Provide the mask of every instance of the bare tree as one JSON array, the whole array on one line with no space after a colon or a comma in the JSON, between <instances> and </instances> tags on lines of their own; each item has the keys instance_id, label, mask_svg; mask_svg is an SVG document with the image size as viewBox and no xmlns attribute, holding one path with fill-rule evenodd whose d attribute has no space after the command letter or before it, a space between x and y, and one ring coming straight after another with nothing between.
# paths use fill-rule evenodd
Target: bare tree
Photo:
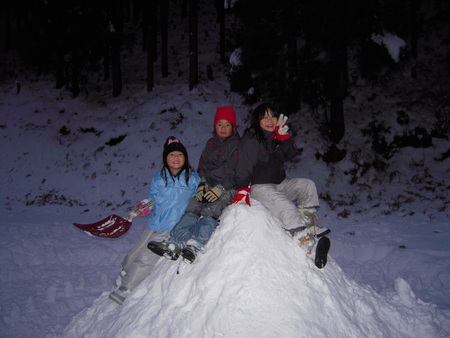
<instances>
[{"instance_id":1,"label":"bare tree","mask_svg":"<svg viewBox=\"0 0 450 338\"><path fill-rule=\"evenodd\" d=\"M160 17L161 25L161 63L162 77L164 78L168 76L168 27L169 5L169 0L162 0L161 3Z\"/></svg>"},{"instance_id":2,"label":"bare tree","mask_svg":"<svg viewBox=\"0 0 450 338\"><path fill-rule=\"evenodd\" d=\"M219 30L220 28L219 34L220 38L219 47L219 52L221 64L226 62L225 57L225 16L224 1L222 0L215 0L215 2L217 13L217 18L216 20L219 24Z\"/></svg>"},{"instance_id":3,"label":"bare tree","mask_svg":"<svg viewBox=\"0 0 450 338\"><path fill-rule=\"evenodd\" d=\"M12 45L12 32L11 28L12 24L11 21L11 6L10 1L4 1L3 4L3 11L5 18L5 51L9 51L11 49Z\"/></svg>"},{"instance_id":4,"label":"bare tree","mask_svg":"<svg viewBox=\"0 0 450 338\"><path fill-rule=\"evenodd\" d=\"M345 133L345 126L343 101L346 95L348 82L347 56L346 19L346 0L341 0L334 3L336 5L330 7L330 30L331 34L330 45L330 89L329 93L330 107L330 137L333 142L337 143L341 140Z\"/></svg>"},{"instance_id":5,"label":"bare tree","mask_svg":"<svg viewBox=\"0 0 450 338\"><path fill-rule=\"evenodd\" d=\"M111 42L111 59L112 71L113 93L113 97L116 97L120 95L122 91L122 80L120 56L121 46L122 42L123 22L122 4L122 0L113 0L112 2L111 21L112 25Z\"/></svg>"},{"instance_id":6,"label":"bare tree","mask_svg":"<svg viewBox=\"0 0 450 338\"><path fill-rule=\"evenodd\" d=\"M198 85L198 27L197 29L198 21L198 12L197 14L198 6L198 0L189 0L189 54L190 58L189 77L189 90L192 90L197 83Z\"/></svg>"},{"instance_id":7,"label":"bare tree","mask_svg":"<svg viewBox=\"0 0 450 338\"><path fill-rule=\"evenodd\" d=\"M147 13L144 13L144 16L147 16L148 20L147 21L147 52L147 91L149 92L153 90L154 84L154 63L157 58L157 49L156 45L157 41L157 0L148 0L147 6L144 6L144 12L147 8Z\"/></svg>"}]
</instances>

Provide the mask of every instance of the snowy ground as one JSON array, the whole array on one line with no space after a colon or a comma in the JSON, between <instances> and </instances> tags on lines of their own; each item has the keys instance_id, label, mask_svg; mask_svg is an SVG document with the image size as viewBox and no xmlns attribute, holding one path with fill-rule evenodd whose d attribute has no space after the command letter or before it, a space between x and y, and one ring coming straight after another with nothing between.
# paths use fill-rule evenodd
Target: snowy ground
<instances>
[{"instance_id":1,"label":"snowy ground","mask_svg":"<svg viewBox=\"0 0 450 338\"><path fill-rule=\"evenodd\" d=\"M255 224L244 215L226 218L222 228L214 236L206 253L192 266L179 265L180 274L176 274L177 264L162 261L155 273L120 310L106 298L112 289L123 257L145 226L145 217L136 218L130 232L118 240L92 238L71 226L72 222L93 222L113 213L125 216L147 194L149 181L161 166L161 145L169 134L177 135L186 144L193 164L197 164L200 152L208 137L215 107L232 104L240 116L242 131L246 109L234 95L212 87L190 93L184 88L159 88L148 98L144 92L104 103L83 98L72 100L67 93L52 90L49 82L24 85L18 96L11 84L2 85L1 154L2 191L1 248L1 335L6 337L57 336L129 336L141 334L145 336L250 336L267 332L267 337L280 335L293 336L300 327L311 336L328 336L335 332L349 336L447 336L450 331L449 312L450 308L448 186L449 160L438 162L434 160L448 148L448 142L436 138L434 147L423 149L404 148L392 166L402 174L390 183L378 182L363 188L348 184L345 173L351 163L345 160L332 169L310 154L320 150L320 139L307 113L293 119L292 126L299 126L298 144L305 149L301 161L290 168L289 175L313 178L323 196L333 196L321 201L321 222L332 228L331 263L323 270L317 270L270 221ZM424 183L409 184L421 172L429 172ZM122 135L127 135L120 144L106 144ZM378 176L367 174L367 185ZM262 319L266 325L258 326L255 317ZM427 330L424 334L415 335L413 330ZM189 322L184 332L176 328ZM69 130L68 134L60 133L64 126ZM330 321L324 321L322 316L331 316ZM177 124L180 113L185 119ZM425 188L433 184L432 193Z\"/></svg>"},{"instance_id":2,"label":"snowy ground","mask_svg":"<svg viewBox=\"0 0 450 338\"><path fill-rule=\"evenodd\" d=\"M217 106L232 105L238 114L239 131L243 133L249 109L237 95L229 92L225 66L219 66L215 50L204 43L201 52L201 84L189 92L186 78L179 79L176 74L187 74L187 65L179 65L168 79L160 79L152 92L148 94L136 75L127 75L125 92L118 98L111 98L111 90L88 88L89 95L73 99L67 91L54 89L52 81L23 74L0 83L0 173L1 177L0 262L2 270L0 281L0 337L138 337L297 337L302 335L312 337L448 337L450 333L450 274L449 159L439 160L450 147L447 139L433 138L433 146L426 148L403 147L388 161L389 167L382 172L364 166L373 156L362 129L368 127L372 114L391 127L390 137L423 125L435 124L435 116L422 96L422 86L406 78L381 89L366 86L363 82L353 85L352 97L346 104L347 133L342 143L348 151L347 158L331 167L315 156L327 148L320 135L317 116L306 110L290 118L291 129L297 132L296 140L303 153L300 161L289 166L289 176L313 178L321 195L320 221L332 229L330 263L320 271L280 229L277 222L255 201L252 207L227 210L221 225L208 244L206 252L192 265L161 260L154 272L120 308L107 299L119 271L121 260L145 227L146 217L135 218L130 232L116 240L92 238L72 226L71 222L90 223L114 213L125 216L146 196L151 178L161 167L162 144L167 136L176 135L187 146L192 166L197 166L200 153L212 130L213 115ZM410 124L400 126L394 122L399 109L409 113ZM206 81L207 64L215 64L215 81ZM21 93L16 92L16 80L21 82ZM400 88L411 88L403 95Z\"/></svg>"}]
</instances>

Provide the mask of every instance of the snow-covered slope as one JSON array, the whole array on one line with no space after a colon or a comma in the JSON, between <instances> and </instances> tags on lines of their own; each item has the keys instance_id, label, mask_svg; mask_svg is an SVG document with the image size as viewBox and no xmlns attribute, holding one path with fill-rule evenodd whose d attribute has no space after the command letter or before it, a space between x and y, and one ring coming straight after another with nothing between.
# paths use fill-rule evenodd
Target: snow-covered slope
<instances>
[{"instance_id":1,"label":"snow-covered slope","mask_svg":"<svg viewBox=\"0 0 450 338\"><path fill-rule=\"evenodd\" d=\"M5 77L0 84L0 205L2 213L0 220L0 337L121 336L177 336L274 337L323 336L448 337L450 333L450 219L449 211L450 158L444 156L450 147L449 138L433 137L429 148L403 147L388 161L385 170L375 169L370 137L361 132L373 121L390 128L386 141L424 126L430 132L448 113L446 102L449 90L443 61L423 69L416 81L400 74L383 86L369 86L360 79L354 80L345 107L346 133L339 147L347 149L347 155L341 162L331 165L321 160L329 145L320 133L325 112L311 112L305 107L287 121L303 154L298 162L288 165L288 176L310 178L316 183L321 198L320 221L332 229L330 261L325 269L318 271L255 200L252 207L229 210L207 247L207 251L192 266L161 260L152 277L146 280L121 308L107 299L119 271L121 260L145 227L146 217L135 218L129 233L116 240L92 238L72 226L71 222L90 223L114 213L125 216L147 195L151 178L161 167L162 144L167 136L176 135L187 146L192 166L196 167L202 149L212 130L213 115L217 106L232 105L237 113L240 133L244 130L249 109L238 95L229 91L227 66L219 63L216 47L217 26L213 8L202 8L209 30L201 32L199 67L201 84L188 91L187 64L173 58L168 79L157 78L154 91L145 91L145 56L136 51L124 57L124 91L119 98L111 98L109 84L87 84L82 96L75 99L65 89L55 90L53 80L14 70L15 60L7 64L18 77ZM444 60L448 52L440 42L439 32L434 32L421 49L419 65L426 66L431 52ZM170 41L183 61L187 56L187 36L177 32ZM396 122L398 111L406 112L410 123L401 125ZM207 80L206 65L213 65L214 81ZM184 24L177 21L169 26L179 28ZM21 83L21 93L16 92L16 81Z\"/></svg>"},{"instance_id":2,"label":"snow-covered slope","mask_svg":"<svg viewBox=\"0 0 450 338\"><path fill-rule=\"evenodd\" d=\"M434 306L417 299L407 282L400 278L395 281L396 291L388 296L381 296L368 286L358 284L347 275L333 259L323 270L317 269L313 263L285 232L271 215L259 202L252 200L252 206L229 207L222 216L220 226L194 265L189 265L183 262L175 262L161 258L153 274L142 283L121 307L108 300L108 292L103 293L93 304L76 315L62 335L68 337L301 337L359 337L363 336L384 337L407 337L444 336L445 332L440 324L444 318L440 311Z\"/></svg>"}]
</instances>

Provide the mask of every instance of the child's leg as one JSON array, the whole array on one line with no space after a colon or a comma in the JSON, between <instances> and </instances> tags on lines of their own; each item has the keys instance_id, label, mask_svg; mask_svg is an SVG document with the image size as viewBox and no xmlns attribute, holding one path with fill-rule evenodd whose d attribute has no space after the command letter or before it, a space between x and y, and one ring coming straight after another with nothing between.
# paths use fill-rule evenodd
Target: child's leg
<instances>
[{"instance_id":1,"label":"child's leg","mask_svg":"<svg viewBox=\"0 0 450 338\"><path fill-rule=\"evenodd\" d=\"M218 200L214 202L210 203L203 203L203 207L200 214L205 217L208 216L218 219L222 213L222 212L226 207L230 205L233 200L233 199L236 194L236 190L232 189L233 190L226 190Z\"/></svg>"},{"instance_id":2,"label":"child's leg","mask_svg":"<svg viewBox=\"0 0 450 338\"><path fill-rule=\"evenodd\" d=\"M147 247L148 241L162 241L169 236L169 232L154 232L148 229L151 233L149 233L146 228L146 232L141 237L138 242L143 244L136 252L134 260L128 263L126 273L122 279L122 286L128 288L126 289L132 290L143 281L146 277L150 275L156 263L161 257L150 251Z\"/></svg>"},{"instance_id":3,"label":"child's leg","mask_svg":"<svg viewBox=\"0 0 450 338\"><path fill-rule=\"evenodd\" d=\"M277 189L276 184L254 184L251 189L251 197L259 201L270 211L272 215L280 220L283 224L283 229L291 229L303 226L305 225L295 204L293 203L291 198L281 191Z\"/></svg>"},{"instance_id":4,"label":"child's leg","mask_svg":"<svg viewBox=\"0 0 450 338\"><path fill-rule=\"evenodd\" d=\"M195 198L197 197L193 197L189 202L186 208L185 213L192 213L196 215L200 215L201 211L204 206L204 203L200 202Z\"/></svg>"},{"instance_id":5,"label":"child's leg","mask_svg":"<svg viewBox=\"0 0 450 338\"><path fill-rule=\"evenodd\" d=\"M194 231L192 235L192 240L196 241L197 242L202 246L206 244L212 235L218 224L217 220L212 217L208 216L204 217L201 217L196 223Z\"/></svg>"},{"instance_id":6,"label":"child's leg","mask_svg":"<svg viewBox=\"0 0 450 338\"><path fill-rule=\"evenodd\" d=\"M179 221L171 231L170 234L169 241L175 244L180 247L184 247L185 242L192 237L193 232L197 221L199 217L194 214L189 212L184 214Z\"/></svg>"},{"instance_id":7,"label":"child's leg","mask_svg":"<svg viewBox=\"0 0 450 338\"><path fill-rule=\"evenodd\" d=\"M128 252L124 258L122 264L122 269L126 272L130 266L136 258L139 252L142 248L147 248L147 245L154 233L155 232L151 230L147 227L145 227L145 229L137 241Z\"/></svg>"},{"instance_id":8,"label":"child's leg","mask_svg":"<svg viewBox=\"0 0 450 338\"><path fill-rule=\"evenodd\" d=\"M316 186L312 180L301 178L289 178L291 179L286 179L276 187L296 204L298 209L298 213L304 222L306 227L314 230L314 234L317 235L321 234L322 236L331 231L327 228L319 225L317 216L315 214L316 210L319 206L319 201Z\"/></svg>"},{"instance_id":9,"label":"child's leg","mask_svg":"<svg viewBox=\"0 0 450 338\"><path fill-rule=\"evenodd\" d=\"M313 181L308 179L300 178L287 178L277 186L276 185L277 189L283 193L299 207L302 208L315 208L319 206L319 201L316 187Z\"/></svg>"}]
</instances>

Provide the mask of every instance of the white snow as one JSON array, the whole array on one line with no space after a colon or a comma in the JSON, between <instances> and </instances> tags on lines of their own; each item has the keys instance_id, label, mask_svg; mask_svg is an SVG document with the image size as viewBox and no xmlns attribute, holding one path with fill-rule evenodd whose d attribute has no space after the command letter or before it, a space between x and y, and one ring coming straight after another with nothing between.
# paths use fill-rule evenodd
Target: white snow
<instances>
[{"instance_id":1,"label":"white snow","mask_svg":"<svg viewBox=\"0 0 450 338\"><path fill-rule=\"evenodd\" d=\"M250 207L228 208L223 215L221 224L196 262L192 265L160 259L154 272L130 296L121 307L108 299L120 270L121 260L146 226L146 217L135 217L130 232L115 240L91 237L72 226L72 222L91 223L114 213L125 217L147 195L151 178L161 167L162 144L168 135L177 136L187 147L192 165L196 167L201 152L212 131L213 116L217 107L231 104L238 115L239 132L243 132L250 107L244 105L241 98L228 90L227 65L220 65L214 43L200 44L200 84L189 92L186 63L172 61L169 78L157 80L154 90L148 93L136 70L142 75L145 56L124 56L125 89L120 97L112 98L109 86L86 85L86 93L73 100L67 90L55 90L52 80L23 73L0 83L0 163L2 216L0 220L0 337L412 337L448 337L450 333L450 220L449 213L450 159L438 160L450 147L449 140L433 137L433 146L426 148L403 147L388 161L389 167L383 172L371 167L364 171L364 164L374 160L367 137L361 132L374 118L392 127L387 139L422 125L432 126L436 121L435 112L422 96L423 79L416 81L400 77L381 88L359 84L352 87L351 99L346 102L346 134L341 144L348 152L344 160L332 166L316 158L328 148L320 133L318 114L304 108L288 120L291 130L296 131L296 142L303 151L300 161L288 165L288 176L309 178L315 181L322 199L319 214L322 224L332 229L330 258L327 266L320 271L255 199ZM401 126L395 123L396 111L404 109L410 117L410 124ZM207 81L205 73L208 64L214 64L214 81ZM117 145L107 145L110 140L125 135ZM211 24L208 37L217 33L217 24ZM16 80L21 83L21 92L16 94ZM175 41L176 46L184 46L186 41ZM351 184L352 177L358 177L357 184ZM406 95L400 88L409 88Z\"/></svg>"},{"instance_id":2,"label":"white snow","mask_svg":"<svg viewBox=\"0 0 450 338\"><path fill-rule=\"evenodd\" d=\"M384 34L372 34L372 40L376 43L386 48L389 54L394 61L398 62L400 58L400 53L402 49L406 46L406 42L395 34L388 33Z\"/></svg>"},{"instance_id":3,"label":"white snow","mask_svg":"<svg viewBox=\"0 0 450 338\"><path fill-rule=\"evenodd\" d=\"M161 258L153 276L140 285L122 307L112 304L105 291L92 306L80 312L62 334L69 337L91 336L112 337L136 336L155 337L295 337L299 336L318 337L402 336L413 337L437 336L440 332L439 325L440 312L434 305L425 303L417 299L406 281L400 278L395 281L395 291L388 297L380 296L368 286L360 285L349 277L333 259L324 270L317 270L313 263L282 229L265 208L253 199L251 207L243 206L227 209L222 217L222 223L196 264L176 263Z\"/></svg>"}]
</instances>

